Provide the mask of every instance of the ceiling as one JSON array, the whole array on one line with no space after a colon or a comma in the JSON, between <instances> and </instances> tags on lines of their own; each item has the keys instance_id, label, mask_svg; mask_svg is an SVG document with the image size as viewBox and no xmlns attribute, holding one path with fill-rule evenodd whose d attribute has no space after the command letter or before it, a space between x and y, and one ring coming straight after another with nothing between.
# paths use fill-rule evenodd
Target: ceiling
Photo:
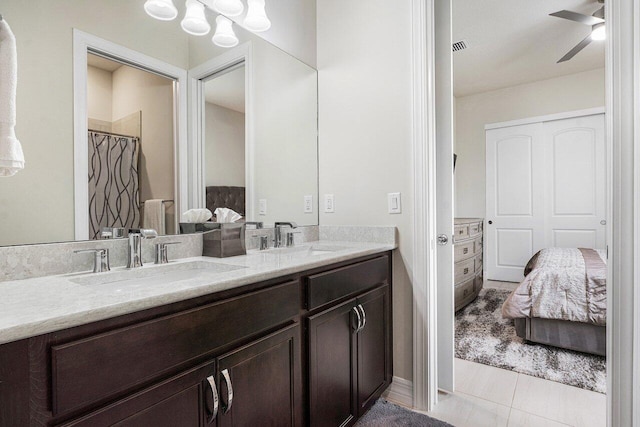
<instances>
[{"instance_id":1,"label":"ceiling","mask_svg":"<svg viewBox=\"0 0 640 427\"><path fill-rule=\"evenodd\" d=\"M113 72L123 66L123 64L118 62L114 61L92 54L87 54L87 61L88 65L109 72Z\"/></svg>"},{"instance_id":2,"label":"ceiling","mask_svg":"<svg viewBox=\"0 0 640 427\"><path fill-rule=\"evenodd\" d=\"M245 67L240 67L226 73L214 76L212 79L206 81L205 86L205 101L209 103L215 104L238 112L245 113Z\"/></svg>"},{"instance_id":3,"label":"ceiling","mask_svg":"<svg viewBox=\"0 0 640 427\"><path fill-rule=\"evenodd\" d=\"M572 59L559 65L555 62L589 34L590 26L547 15L563 9L590 15L603 5L593 0L453 0L453 42L465 40L469 47L465 50L453 53L454 63L454 95L459 97L604 67L605 56L604 41L594 41Z\"/></svg>"}]
</instances>

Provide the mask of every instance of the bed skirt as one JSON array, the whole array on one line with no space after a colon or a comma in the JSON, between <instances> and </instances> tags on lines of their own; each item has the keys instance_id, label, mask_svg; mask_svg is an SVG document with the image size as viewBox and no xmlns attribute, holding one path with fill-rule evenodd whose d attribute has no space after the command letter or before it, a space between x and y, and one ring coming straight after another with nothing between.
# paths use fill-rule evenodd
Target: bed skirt
<instances>
[{"instance_id":1,"label":"bed skirt","mask_svg":"<svg viewBox=\"0 0 640 427\"><path fill-rule=\"evenodd\" d=\"M514 319L517 336L529 341L602 356L606 356L606 327L585 323L560 320L537 318L519 318Z\"/></svg>"}]
</instances>

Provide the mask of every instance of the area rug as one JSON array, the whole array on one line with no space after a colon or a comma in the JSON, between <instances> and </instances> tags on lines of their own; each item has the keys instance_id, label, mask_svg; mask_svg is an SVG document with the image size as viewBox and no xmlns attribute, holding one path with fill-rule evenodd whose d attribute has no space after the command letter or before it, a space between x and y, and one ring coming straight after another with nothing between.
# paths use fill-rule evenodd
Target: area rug
<instances>
[{"instance_id":1,"label":"area rug","mask_svg":"<svg viewBox=\"0 0 640 427\"><path fill-rule=\"evenodd\" d=\"M385 427L408 426L441 427L454 427L447 423L407 409L389 402L381 398L374 405L353 427Z\"/></svg>"},{"instance_id":2,"label":"area rug","mask_svg":"<svg viewBox=\"0 0 640 427\"><path fill-rule=\"evenodd\" d=\"M455 355L459 358L558 382L606 394L606 362L604 357L586 354L533 343L525 344L521 338L516 335L515 328L512 320L502 318L501 309L503 303L511 292L507 290L483 289L476 300L456 314L455 333Z\"/></svg>"}]
</instances>

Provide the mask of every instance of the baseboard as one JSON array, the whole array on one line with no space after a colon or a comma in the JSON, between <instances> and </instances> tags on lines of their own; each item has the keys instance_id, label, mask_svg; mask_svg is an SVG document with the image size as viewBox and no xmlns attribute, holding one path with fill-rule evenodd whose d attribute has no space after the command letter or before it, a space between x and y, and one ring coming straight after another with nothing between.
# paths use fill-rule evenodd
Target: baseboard
<instances>
[{"instance_id":1,"label":"baseboard","mask_svg":"<svg viewBox=\"0 0 640 427\"><path fill-rule=\"evenodd\" d=\"M413 407L413 382L399 377L394 376L391 384L383 394L383 397L388 400L409 408Z\"/></svg>"}]
</instances>

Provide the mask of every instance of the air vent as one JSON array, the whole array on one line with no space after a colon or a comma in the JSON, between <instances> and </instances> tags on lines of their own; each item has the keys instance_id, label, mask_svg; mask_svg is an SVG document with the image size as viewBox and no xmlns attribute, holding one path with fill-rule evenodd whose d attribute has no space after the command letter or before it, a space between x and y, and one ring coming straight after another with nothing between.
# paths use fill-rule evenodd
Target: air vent
<instances>
[{"instance_id":1,"label":"air vent","mask_svg":"<svg viewBox=\"0 0 640 427\"><path fill-rule=\"evenodd\" d=\"M452 44L452 48L453 52L457 52L468 48L468 45L466 41L465 40L462 40L455 42Z\"/></svg>"}]
</instances>

